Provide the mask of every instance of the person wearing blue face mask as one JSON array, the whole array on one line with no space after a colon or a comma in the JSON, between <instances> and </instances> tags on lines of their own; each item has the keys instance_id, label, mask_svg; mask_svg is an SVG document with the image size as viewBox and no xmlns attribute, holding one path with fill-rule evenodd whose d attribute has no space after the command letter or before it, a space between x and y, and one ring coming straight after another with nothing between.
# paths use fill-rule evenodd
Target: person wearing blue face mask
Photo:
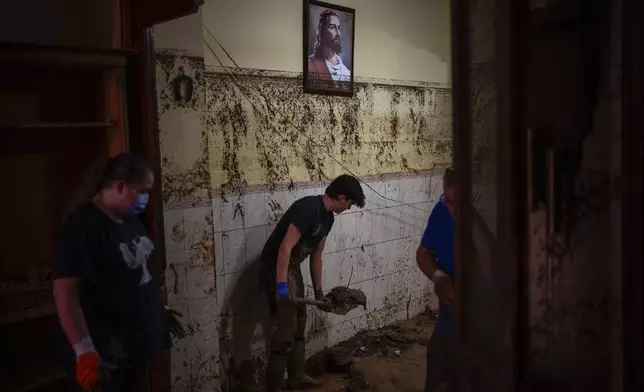
<instances>
[{"instance_id":1,"label":"person wearing blue face mask","mask_svg":"<svg viewBox=\"0 0 644 392\"><path fill-rule=\"evenodd\" d=\"M74 378L75 389L88 391L100 388L103 392L120 391L147 391L148 366L155 357L171 347L171 331L178 335L179 331L161 301L161 289L155 258L155 247L137 216L145 210L154 178L151 168L143 157L132 153L123 153L115 157L101 159L92 165L78 190L73 204L64 220L57 242L54 288L53 292L61 326L66 338L62 345L63 361Z\"/></svg>"}]
</instances>

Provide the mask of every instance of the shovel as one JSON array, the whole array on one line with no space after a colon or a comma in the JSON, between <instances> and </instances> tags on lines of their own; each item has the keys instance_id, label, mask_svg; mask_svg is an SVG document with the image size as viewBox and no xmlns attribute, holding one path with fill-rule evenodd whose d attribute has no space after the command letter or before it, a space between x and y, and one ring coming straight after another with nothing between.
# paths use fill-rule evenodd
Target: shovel
<instances>
[{"instance_id":1,"label":"shovel","mask_svg":"<svg viewBox=\"0 0 644 392\"><path fill-rule=\"evenodd\" d=\"M328 302L317 300L306 298L301 298L297 297L291 299L292 302L297 305L311 305L324 307L329 305L329 302Z\"/></svg>"},{"instance_id":2,"label":"shovel","mask_svg":"<svg viewBox=\"0 0 644 392\"><path fill-rule=\"evenodd\" d=\"M324 301L317 300L305 298L295 297L297 298L291 298L291 301L296 305L310 305L319 306L323 311L339 315L346 315L350 311L358 306L354 304L349 304L335 305L331 303Z\"/></svg>"}]
</instances>

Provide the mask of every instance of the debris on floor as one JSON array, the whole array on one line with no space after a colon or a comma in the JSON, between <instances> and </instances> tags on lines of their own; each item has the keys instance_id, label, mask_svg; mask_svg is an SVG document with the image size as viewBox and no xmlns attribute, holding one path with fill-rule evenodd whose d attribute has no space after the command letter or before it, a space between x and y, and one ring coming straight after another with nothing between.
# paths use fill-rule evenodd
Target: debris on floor
<instances>
[{"instance_id":1,"label":"debris on floor","mask_svg":"<svg viewBox=\"0 0 644 392\"><path fill-rule=\"evenodd\" d=\"M349 340L314 355L307 362L307 371L313 376L322 378L325 382L324 391L382 391L417 392L423 391L426 355L426 345L433 328L434 315L429 311L417 317L376 330L361 332Z\"/></svg>"}]
</instances>

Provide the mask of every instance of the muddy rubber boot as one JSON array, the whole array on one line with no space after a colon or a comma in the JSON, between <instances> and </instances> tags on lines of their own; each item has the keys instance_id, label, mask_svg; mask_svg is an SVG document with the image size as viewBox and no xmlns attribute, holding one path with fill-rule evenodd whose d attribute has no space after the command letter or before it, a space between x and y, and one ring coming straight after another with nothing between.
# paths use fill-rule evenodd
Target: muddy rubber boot
<instances>
[{"instance_id":1,"label":"muddy rubber boot","mask_svg":"<svg viewBox=\"0 0 644 392\"><path fill-rule=\"evenodd\" d=\"M305 375L304 371L305 363L305 344L304 340L299 340L294 343L293 349L288 358L288 379L286 389L289 390L298 390L319 388L323 386L322 382Z\"/></svg>"},{"instance_id":2,"label":"muddy rubber boot","mask_svg":"<svg viewBox=\"0 0 644 392\"><path fill-rule=\"evenodd\" d=\"M271 352L269 357L266 369L266 392L281 392L284 382L284 376L286 368L286 362L287 358L285 354L275 352Z\"/></svg>"}]
</instances>

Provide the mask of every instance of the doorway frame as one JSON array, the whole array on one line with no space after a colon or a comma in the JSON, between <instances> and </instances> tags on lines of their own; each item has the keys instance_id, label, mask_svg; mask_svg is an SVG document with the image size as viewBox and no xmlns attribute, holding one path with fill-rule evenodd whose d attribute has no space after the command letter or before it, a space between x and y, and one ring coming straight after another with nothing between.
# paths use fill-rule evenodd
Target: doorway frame
<instances>
[{"instance_id":1,"label":"doorway frame","mask_svg":"<svg viewBox=\"0 0 644 392\"><path fill-rule=\"evenodd\" d=\"M621 190L622 214L622 301L621 305L623 341L622 366L622 389L626 391L644 390L644 343L641 332L644 328L644 311L643 224L644 218L642 185L644 178L644 52L632 48L644 48L644 3L639 0L622 0L622 100L621 104L622 124ZM497 103L498 107L499 152L497 165L513 155L519 157L512 162L508 183L498 190L498 203L509 207L502 213L507 217L498 223L500 236L508 237L502 233L512 229L519 234L517 240L503 250L502 258L517 257L515 293L517 300L515 308L513 344L514 368L514 391L529 390L525 372L529 367L527 298L528 268L527 225L525 221L528 199L525 181L521 175L527 167L527 160L519 155L527 150L527 135L522 108L520 84L524 58L520 44L525 34L522 21L527 19L528 1L497 0L497 28L504 34L496 34L497 73L508 77L498 81ZM456 202L461 214L457 213L455 221L455 236L457 244L471 241L470 229L462 223L469 219L467 211L462 208L471 194L471 98L469 29L470 23L470 0L451 0L452 20L453 151L454 167L458 174L457 182L458 194ZM467 338L467 331L461 327L467 316L462 305L456 309L458 339ZM456 287L459 298L466 298L468 288L462 273L456 275ZM464 267L462 247L457 245L455 250L455 264L457 271Z\"/></svg>"},{"instance_id":2,"label":"doorway frame","mask_svg":"<svg viewBox=\"0 0 644 392\"><path fill-rule=\"evenodd\" d=\"M644 4L639 0L623 0L622 5L622 134L622 263L622 315L623 337L623 390L627 391L644 390L644 379L641 375L644 370L644 343L642 338L644 306L643 307L644 282L642 226L644 218L642 207L644 200L642 190L644 159L644 148L643 144L644 126L644 54L641 49L644 45Z\"/></svg>"},{"instance_id":3,"label":"doorway frame","mask_svg":"<svg viewBox=\"0 0 644 392\"><path fill-rule=\"evenodd\" d=\"M527 149L527 136L520 83L524 58L521 44L525 36L525 23L520 23L527 19L527 1L496 0L495 70L497 75L505 76L496 80L497 128L496 153L497 167L505 167L507 172L503 174L505 181L496 185L496 205L504 208L497 213L497 242L505 244L498 251L500 270L511 282L509 294L517 299L509 304L511 321L510 384L515 391L525 390L524 372L528 362L527 341L528 322L527 311L528 297L525 288L528 281L527 212L528 198L524 176L528 162L523 158ZM470 0L452 0L452 80L453 102L453 165L457 174L457 193L455 221L455 267L457 271L465 269L465 247L457 244L472 244L471 226L463 223L473 220L469 206L471 198L472 139L471 114ZM456 309L457 331L459 342L468 338L466 308L462 303ZM469 290L466 275L457 273L455 279L458 298L467 298ZM465 370L459 360L459 374Z\"/></svg>"},{"instance_id":4,"label":"doorway frame","mask_svg":"<svg viewBox=\"0 0 644 392\"><path fill-rule=\"evenodd\" d=\"M130 151L137 152L146 157L153 167L156 180L151 191L150 200L144 217L147 228L156 246L156 259L160 273L161 282L165 281L166 258L165 253L165 228L163 216L164 207L161 176L161 155L159 137L156 79L156 55L153 31L154 25L196 13L203 4L204 0L122 0L121 6L122 20L129 22L123 24L123 40L125 46L136 50L136 55L128 63L126 68L128 121ZM149 390L156 392L172 392L171 371L171 353L167 351L154 361L149 373ZM167 305L167 298L164 293L163 301Z\"/></svg>"}]
</instances>

